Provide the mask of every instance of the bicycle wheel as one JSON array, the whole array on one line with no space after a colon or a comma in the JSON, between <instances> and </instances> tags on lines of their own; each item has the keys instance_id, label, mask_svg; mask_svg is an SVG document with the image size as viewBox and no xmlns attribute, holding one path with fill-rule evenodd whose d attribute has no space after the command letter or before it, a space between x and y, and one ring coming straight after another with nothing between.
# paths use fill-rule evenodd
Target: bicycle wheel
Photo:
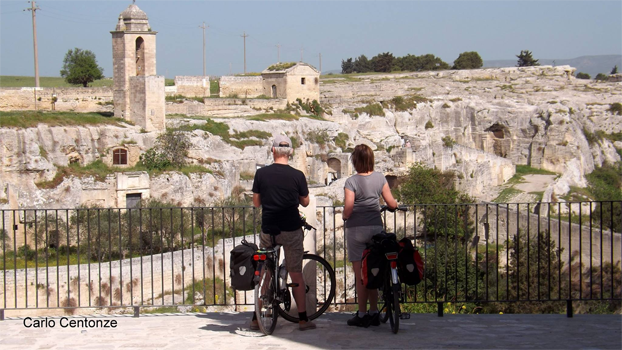
<instances>
[{"instance_id":1,"label":"bicycle wheel","mask_svg":"<svg viewBox=\"0 0 622 350\"><path fill-rule=\"evenodd\" d=\"M383 305L379 310L380 314L379 319L382 323L386 323L389 319L392 310L393 296L391 282L390 270L388 270L385 275L385 278L382 289L379 289L379 301L381 301Z\"/></svg>"},{"instance_id":2,"label":"bicycle wheel","mask_svg":"<svg viewBox=\"0 0 622 350\"><path fill-rule=\"evenodd\" d=\"M318 317L328 309L335 296L336 280L334 271L327 261L319 256L312 254L303 254L302 271L306 287L306 309L309 321ZM279 314L285 319L291 322L300 322L296 308L289 311L284 310L279 303L277 307ZM288 275L287 284L293 283Z\"/></svg>"},{"instance_id":3,"label":"bicycle wheel","mask_svg":"<svg viewBox=\"0 0 622 350\"><path fill-rule=\"evenodd\" d=\"M391 286L391 299L387 299L388 305L391 305L390 309L387 313L389 314L389 319L392 331L395 334L397 334L399 329L400 312L399 297L399 292L392 288L396 286Z\"/></svg>"},{"instance_id":4,"label":"bicycle wheel","mask_svg":"<svg viewBox=\"0 0 622 350\"><path fill-rule=\"evenodd\" d=\"M382 301L383 305L379 310L380 314L379 319L382 323L386 323L388 320L391 313L391 303L386 300L392 300L390 293L384 292L388 289L384 288L383 290L380 290L379 300Z\"/></svg>"},{"instance_id":5,"label":"bicycle wheel","mask_svg":"<svg viewBox=\"0 0 622 350\"><path fill-rule=\"evenodd\" d=\"M263 268L260 274L259 282L255 285L255 312L260 330L266 335L272 334L276 326L278 314L275 309L275 294L274 271L274 263L270 260L266 260Z\"/></svg>"}]
</instances>

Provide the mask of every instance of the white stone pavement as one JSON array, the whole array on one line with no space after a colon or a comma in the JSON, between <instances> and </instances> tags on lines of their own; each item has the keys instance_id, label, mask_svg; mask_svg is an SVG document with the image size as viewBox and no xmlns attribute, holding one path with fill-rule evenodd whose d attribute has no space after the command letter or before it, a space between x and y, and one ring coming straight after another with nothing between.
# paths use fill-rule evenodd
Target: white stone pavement
<instances>
[{"instance_id":1,"label":"white stone pavement","mask_svg":"<svg viewBox=\"0 0 622 350\"><path fill-rule=\"evenodd\" d=\"M440 318L433 314L416 314L410 319L401 321L399 334L393 334L388 324L366 329L346 326L346 320L352 315L343 313L328 313L316 320L318 329L304 332L299 331L296 325L280 318L274 335L268 336L248 329L250 313L235 313L142 315L138 318L127 316L88 317L88 320L117 321L117 328L61 328L61 317L54 317L55 328L27 328L24 324L24 318L8 318L0 322L0 348L4 350L15 349L228 349L400 349L445 349L450 348L473 349L622 349L621 315L575 315L572 319L562 315L446 315ZM73 316L69 319L79 320L85 317Z\"/></svg>"}]
</instances>

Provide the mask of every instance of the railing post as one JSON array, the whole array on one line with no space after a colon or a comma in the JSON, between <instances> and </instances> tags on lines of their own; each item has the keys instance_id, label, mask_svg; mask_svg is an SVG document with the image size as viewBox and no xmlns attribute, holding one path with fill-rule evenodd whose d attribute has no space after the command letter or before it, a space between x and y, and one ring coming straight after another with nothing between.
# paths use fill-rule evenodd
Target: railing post
<instances>
[{"instance_id":1,"label":"railing post","mask_svg":"<svg viewBox=\"0 0 622 350\"><path fill-rule=\"evenodd\" d=\"M134 316L132 317L138 318L140 313L139 314L140 307L134 307Z\"/></svg>"},{"instance_id":2,"label":"railing post","mask_svg":"<svg viewBox=\"0 0 622 350\"><path fill-rule=\"evenodd\" d=\"M568 298L566 307L567 311L567 316L568 318L572 318L573 316L573 311L572 300Z\"/></svg>"},{"instance_id":3,"label":"railing post","mask_svg":"<svg viewBox=\"0 0 622 350\"><path fill-rule=\"evenodd\" d=\"M437 309L438 317L443 317L443 304L442 302L438 302L437 305Z\"/></svg>"},{"instance_id":4,"label":"railing post","mask_svg":"<svg viewBox=\"0 0 622 350\"><path fill-rule=\"evenodd\" d=\"M4 319L4 309L0 309L0 321L3 321Z\"/></svg>"}]
</instances>

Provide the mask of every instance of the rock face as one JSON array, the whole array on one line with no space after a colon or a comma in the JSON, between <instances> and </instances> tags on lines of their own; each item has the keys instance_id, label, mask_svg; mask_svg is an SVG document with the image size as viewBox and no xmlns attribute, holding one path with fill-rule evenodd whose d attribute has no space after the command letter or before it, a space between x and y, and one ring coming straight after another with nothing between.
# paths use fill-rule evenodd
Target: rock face
<instances>
[{"instance_id":1,"label":"rock face","mask_svg":"<svg viewBox=\"0 0 622 350\"><path fill-rule=\"evenodd\" d=\"M346 152L357 144L366 143L375 150L376 170L395 177L405 174L412 163L419 162L458 174L458 187L483 200L492 200L489 188L505 183L514 173L514 164L525 164L563 174L553 186L556 190L546 191L544 200L568 190L569 186L586 186L585 176L598 166L619 161L622 143L609 141L605 135L622 132L622 116L613 113L611 107L622 93L622 83L601 83L576 79L570 75L572 67L538 67L490 69L359 76L347 79L325 77L321 83L321 103L328 112L322 120L302 117L297 120L266 119L240 116L240 106L218 105L219 111L231 108L234 113L221 113L212 120L228 124L230 135L250 131L273 135L285 133L297 143L291 164L306 173L316 195L341 201L343 194L343 179L353 173ZM68 178L53 190L39 190L34 183L53 180L58 167L74 163L85 165L110 156L111 150L129 142L140 152L153 146L159 133L143 133L135 126L52 127L40 125L29 129L0 128L0 207L50 206L57 202L65 206L73 206L95 200L110 205L120 205L119 174L103 180ZM235 146L228 140L199 129L187 132L191 141L188 162L206 166L212 173L186 175L175 172L148 178L146 196L183 205L209 205L231 194L237 185L249 192L255 168L272 162L269 150L270 138L259 140L259 146ZM167 127L207 123L199 115L206 115L206 105L196 102L200 107L194 117L175 116L167 120ZM267 100L261 100L248 114L271 113ZM18 192L17 203L9 204L9 191ZM382 103L381 113L365 107ZM168 104L166 109L190 108Z\"/></svg>"}]
</instances>

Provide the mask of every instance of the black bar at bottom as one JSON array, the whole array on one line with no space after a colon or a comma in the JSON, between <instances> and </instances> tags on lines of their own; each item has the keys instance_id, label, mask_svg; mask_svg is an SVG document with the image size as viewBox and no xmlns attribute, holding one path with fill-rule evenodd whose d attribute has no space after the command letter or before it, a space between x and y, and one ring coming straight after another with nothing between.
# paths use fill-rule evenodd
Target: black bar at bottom
<instances>
[{"instance_id":1,"label":"black bar at bottom","mask_svg":"<svg viewBox=\"0 0 622 350\"><path fill-rule=\"evenodd\" d=\"M568 299L567 302L567 316L568 318L572 318L573 316L573 311L572 300Z\"/></svg>"},{"instance_id":2,"label":"black bar at bottom","mask_svg":"<svg viewBox=\"0 0 622 350\"><path fill-rule=\"evenodd\" d=\"M443 304L444 303L441 302L437 303L438 317L443 317Z\"/></svg>"},{"instance_id":3,"label":"black bar at bottom","mask_svg":"<svg viewBox=\"0 0 622 350\"><path fill-rule=\"evenodd\" d=\"M139 314L140 307L134 307L134 316L132 317L138 318L140 313Z\"/></svg>"}]
</instances>

